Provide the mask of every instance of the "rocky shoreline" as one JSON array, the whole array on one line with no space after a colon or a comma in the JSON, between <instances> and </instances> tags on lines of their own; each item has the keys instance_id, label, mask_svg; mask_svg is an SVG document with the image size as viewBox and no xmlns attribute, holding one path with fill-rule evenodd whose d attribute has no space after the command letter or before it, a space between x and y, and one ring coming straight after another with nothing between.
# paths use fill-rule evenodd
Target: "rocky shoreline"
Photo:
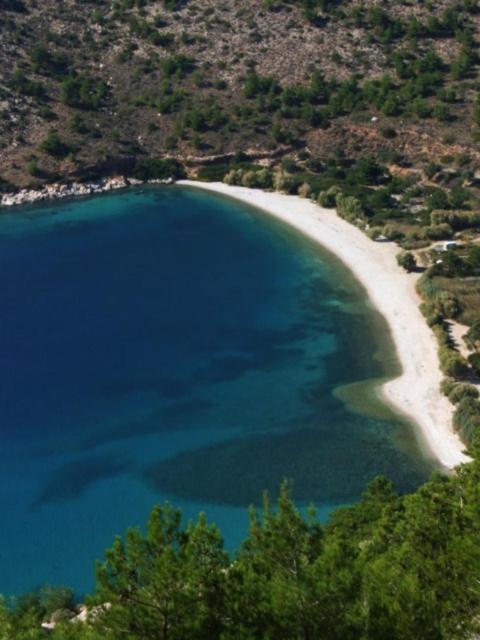
<instances>
[{"instance_id":1,"label":"rocky shoreline","mask_svg":"<svg viewBox=\"0 0 480 640\"><path fill-rule=\"evenodd\" d=\"M171 178L166 180L149 180L145 182L134 178L128 178L124 176L112 176L95 181L87 182L75 182L68 184L53 183L38 190L23 189L17 192L2 194L0 201L0 207L10 207L40 202L50 200L92 195L125 188L142 184L171 184L175 181Z\"/></svg>"}]
</instances>

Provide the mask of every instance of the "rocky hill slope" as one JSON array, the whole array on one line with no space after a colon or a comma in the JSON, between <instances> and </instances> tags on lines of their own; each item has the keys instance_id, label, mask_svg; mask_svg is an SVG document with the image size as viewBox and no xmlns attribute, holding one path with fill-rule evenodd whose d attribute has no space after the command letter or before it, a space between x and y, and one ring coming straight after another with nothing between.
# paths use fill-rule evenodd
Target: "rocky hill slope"
<instances>
[{"instance_id":1,"label":"rocky hill slope","mask_svg":"<svg viewBox=\"0 0 480 640\"><path fill-rule=\"evenodd\" d=\"M477 0L427 2L358 0L113 0L0 0L0 174L4 191L14 187L37 186L65 176L88 177L130 167L136 158L172 156L194 168L205 158L231 153L291 155L324 159L340 150L350 157L375 153L391 164L421 166L444 157L456 158L475 171L479 159L480 109L477 105L479 8Z\"/></svg>"}]
</instances>

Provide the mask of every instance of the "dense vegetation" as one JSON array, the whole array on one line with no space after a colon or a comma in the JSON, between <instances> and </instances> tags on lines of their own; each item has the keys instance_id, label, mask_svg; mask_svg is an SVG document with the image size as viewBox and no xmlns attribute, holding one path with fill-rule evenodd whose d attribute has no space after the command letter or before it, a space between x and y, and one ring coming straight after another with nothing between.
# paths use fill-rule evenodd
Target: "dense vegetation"
<instances>
[{"instance_id":1,"label":"dense vegetation","mask_svg":"<svg viewBox=\"0 0 480 640\"><path fill-rule=\"evenodd\" d=\"M471 637L479 627L480 515L480 463L478 459L460 468L453 478L436 475L413 495L398 496L388 481L379 478L372 482L357 505L335 511L327 525L319 525L312 508L304 515L294 506L288 485L283 485L277 504L271 505L266 496L263 511L251 511L249 535L233 559L224 550L220 532L203 517L183 528L180 513L168 505L154 509L144 532L131 529L123 539L118 538L97 568L96 593L87 599L90 614L89 623L71 621L76 612L71 591L46 588L19 598L13 607L4 607L0 615L0 637L16 639L77 639L146 640L195 638L209 640L269 639L394 640L451 640ZM54 621L54 630L42 628L42 623Z\"/></svg>"}]
</instances>

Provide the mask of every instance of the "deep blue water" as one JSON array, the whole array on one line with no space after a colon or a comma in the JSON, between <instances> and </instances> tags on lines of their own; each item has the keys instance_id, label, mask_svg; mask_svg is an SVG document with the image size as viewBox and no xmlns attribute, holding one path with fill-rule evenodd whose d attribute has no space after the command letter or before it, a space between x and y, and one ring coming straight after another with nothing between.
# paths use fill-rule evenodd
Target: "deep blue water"
<instances>
[{"instance_id":1,"label":"deep blue water","mask_svg":"<svg viewBox=\"0 0 480 640\"><path fill-rule=\"evenodd\" d=\"M259 499L263 488L274 493L283 477L293 478L296 498L302 503L315 502L323 518L334 505L355 501L367 481L381 472L391 477L401 490L409 490L425 479L432 465L420 452L410 427L394 417L377 419L349 411L331 392L340 385L392 373L394 366L391 345L381 320L371 311L363 291L342 265L286 227L241 204L190 189L165 187L14 211L0 216L0 410L1 422L0 479L0 593L21 593L42 583L67 584L81 592L93 587L93 562L125 527L144 523L153 504L170 498L190 518L202 509L221 526L229 548L234 548L246 532L246 506Z\"/></svg>"}]
</instances>

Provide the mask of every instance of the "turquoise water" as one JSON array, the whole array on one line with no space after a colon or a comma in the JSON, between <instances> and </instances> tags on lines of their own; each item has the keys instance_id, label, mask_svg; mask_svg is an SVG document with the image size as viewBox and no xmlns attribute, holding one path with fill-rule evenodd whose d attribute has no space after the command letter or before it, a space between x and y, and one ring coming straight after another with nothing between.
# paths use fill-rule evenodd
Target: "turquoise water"
<instances>
[{"instance_id":1,"label":"turquoise water","mask_svg":"<svg viewBox=\"0 0 480 640\"><path fill-rule=\"evenodd\" d=\"M0 593L20 593L45 582L72 585L80 593L93 587L93 562L119 531L144 522L153 504L168 499L182 507L187 518L203 510L222 528L228 547L233 550L246 532L246 506L259 500L263 488L275 492L284 476L293 479L296 497L301 503L316 502L321 518L334 506L356 500L368 480L381 473L390 477L405 492L424 480L433 466L420 451L411 428L380 407L364 416L347 408L332 392L345 384L391 374L397 367L384 324L371 309L363 291L340 263L267 215L230 200L186 188L161 187L14 211L0 216L0 271L2 275L2 304L0 308L0 402L2 445L0 452Z\"/></svg>"}]
</instances>

